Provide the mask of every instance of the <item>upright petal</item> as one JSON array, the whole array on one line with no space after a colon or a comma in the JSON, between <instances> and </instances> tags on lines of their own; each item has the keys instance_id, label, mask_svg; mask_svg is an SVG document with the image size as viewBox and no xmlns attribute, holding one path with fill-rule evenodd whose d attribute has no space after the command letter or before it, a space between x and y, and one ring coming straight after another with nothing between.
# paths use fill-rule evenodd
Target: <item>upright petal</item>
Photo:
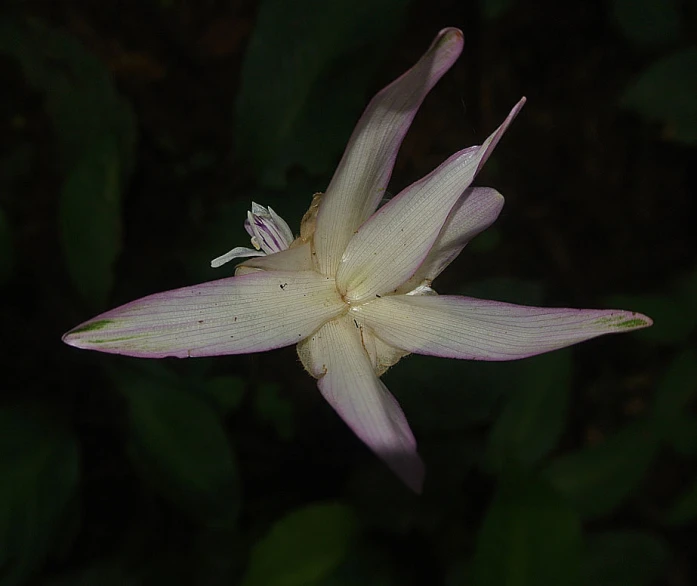
<instances>
[{"instance_id":1,"label":"upright petal","mask_svg":"<svg viewBox=\"0 0 697 586\"><path fill-rule=\"evenodd\" d=\"M273 254L287 249L294 240L293 233L287 223L269 206L268 209L252 201L252 210L248 212L248 216L245 222L245 228L252 238L252 243L257 249L261 249L267 254Z\"/></svg>"},{"instance_id":2,"label":"upright petal","mask_svg":"<svg viewBox=\"0 0 697 586\"><path fill-rule=\"evenodd\" d=\"M423 262L437 239L453 207L464 192L525 102L524 97L516 105L503 123L481 146L468 148L453 155L429 175L408 187L382 207L359 228L347 246L336 274L337 287L351 301L362 301L393 291L412 276Z\"/></svg>"},{"instance_id":3,"label":"upright petal","mask_svg":"<svg viewBox=\"0 0 697 586\"><path fill-rule=\"evenodd\" d=\"M496 220L503 207L504 197L495 189L483 187L470 187L463 194L452 209L445 223L427 256L412 277L405 283L398 288L397 293L407 293L425 282L431 283L460 253L470 240L487 228Z\"/></svg>"},{"instance_id":4,"label":"upright petal","mask_svg":"<svg viewBox=\"0 0 697 586\"><path fill-rule=\"evenodd\" d=\"M112 353L146 358L185 357L237 354L268 350L294 344L308 336L325 321L338 315L345 310L345 305L337 294L333 280L312 271L259 271L247 275L219 280L147 296L97 316L65 334L63 341L72 346Z\"/></svg>"},{"instance_id":5,"label":"upright petal","mask_svg":"<svg viewBox=\"0 0 697 586\"><path fill-rule=\"evenodd\" d=\"M458 296L414 296L401 295L386 297L352 308L385 342L409 352L453 358L498 361L519 359L565 347L604 334L625 332L650 326L653 320L641 314L619 310L595 310L530 307Z\"/></svg>"},{"instance_id":6,"label":"upright petal","mask_svg":"<svg viewBox=\"0 0 697 586\"><path fill-rule=\"evenodd\" d=\"M463 44L463 35L458 29L448 28L439 33L428 50L416 65L376 95L371 101L356 127L321 203L315 235L315 247L319 269L326 275L333 275L341 258L341 254L353 233L374 211L384 195L400 145L422 101L435 84L452 65L461 53Z\"/></svg>"},{"instance_id":7,"label":"upright petal","mask_svg":"<svg viewBox=\"0 0 697 586\"><path fill-rule=\"evenodd\" d=\"M416 451L416 442L400 406L374 372L369 358L362 345L360 333L352 320L345 316L327 323L313 335L298 346L298 352L303 363L318 380L318 386L323 396L360 439L364 442L411 488L417 493L421 491L424 472L423 465Z\"/></svg>"}]
</instances>

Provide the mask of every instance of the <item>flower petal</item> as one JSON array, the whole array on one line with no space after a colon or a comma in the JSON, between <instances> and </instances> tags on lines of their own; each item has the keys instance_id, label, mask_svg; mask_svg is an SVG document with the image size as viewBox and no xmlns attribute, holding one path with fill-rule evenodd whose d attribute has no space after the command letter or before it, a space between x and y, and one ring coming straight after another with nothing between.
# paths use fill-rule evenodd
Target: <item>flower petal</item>
<instances>
[{"instance_id":1,"label":"flower petal","mask_svg":"<svg viewBox=\"0 0 697 586\"><path fill-rule=\"evenodd\" d=\"M375 373L379 378L391 367L409 353L389 345L384 342L374 334L373 330L365 325L360 319L356 319L353 324L358 327L362 344L366 352L373 367Z\"/></svg>"},{"instance_id":2,"label":"flower petal","mask_svg":"<svg viewBox=\"0 0 697 586\"><path fill-rule=\"evenodd\" d=\"M252 244L262 250L267 254L271 254L279 252L288 248L294 239L293 233L287 223L269 206L268 209L252 201L252 210L248 212L248 216L245 222L245 228L252 238Z\"/></svg>"},{"instance_id":3,"label":"flower petal","mask_svg":"<svg viewBox=\"0 0 697 586\"><path fill-rule=\"evenodd\" d=\"M321 203L315 235L315 247L321 272L333 276L340 261L342 252L354 232L374 211L383 197L388 184L399 147L423 99L442 76L452 65L461 53L463 44L462 32L458 29L449 28L440 31L428 50L412 68L377 94L370 102L352 134L346 149Z\"/></svg>"},{"instance_id":4,"label":"flower petal","mask_svg":"<svg viewBox=\"0 0 697 586\"><path fill-rule=\"evenodd\" d=\"M619 310L593 310L531 307L458 296L412 296L400 295L386 297L352 308L377 335L389 344L410 352L453 358L497 361L518 359L554 350L605 334L625 332L650 326L653 320L641 314Z\"/></svg>"},{"instance_id":5,"label":"flower petal","mask_svg":"<svg viewBox=\"0 0 697 586\"><path fill-rule=\"evenodd\" d=\"M463 194L452 209L439 235L427 256L414 275L404 284L398 288L397 293L406 293L426 282L430 284L460 253L470 240L490 226L497 218L503 208L504 200L503 196L495 189L483 187L470 187Z\"/></svg>"},{"instance_id":6,"label":"flower petal","mask_svg":"<svg viewBox=\"0 0 697 586\"><path fill-rule=\"evenodd\" d=\"M262 257L266 255L265 252L244 247L236 247L228 252L212 260L210 264L212 268L218 268L236 258L257 257Z\"/></svg>"},{"instance_id":7,"label":"flower petal","mask_svg":"<svg viewBox=\"0 0 697 586\"><path fill-rule=\"evenodd\" d=\"M365 443L411 488L417 493L421 492L424 472L423 465L416 451L416 442L400 406L374 372L369 358L361 342L361 336L352 319L346 316L327 323L309 338L298 345L298 352L303 363L318 380L318 386L323 396L360 439Z\"/></svg>"},{"instance_id":8,"label":"flower petal","mask_svg":"<svg viewBox=\"0 0 697 586\"><path fill-rule=\"evenodd\" d=\"M311 255L311 248L308 242L303 244L294 246L280 252L247 260L240 264L237 268L247 267L272 271L288 270L297 271L309 271L313 269L313 265Z\"/></svg>"},{"instance_id":9,"label":"flower petal","mask_svg":"<svg viewBox=\"0 0 697 586\"><path fill-rule=\"evenodd\" d=\"M503 123L481 146L468 148L455 154L427 176L405 189L381 208L359 228L347 246L336 274L337 287L351 301L361 301L393 291L412 276L425 259L438 237L453 208L525 102L523 97L516 105Z\"/></svg>"},{"instance_id":10,"label":"flower petal","mask_svg":"<svg viewBox=\"0 0 697 586\"><path fill-rule=\"evenodd\" d=\"M271 272L259 271L247 275L219 280L148 296L104 313L82 324L64 335L63 341L72 346L112 353L146 358L210 356L262 351L295 344L308 336L324 322L345 311L345 305L336 292L333 279L311 272L277 271Z\"/></svg>"}]
</instances>

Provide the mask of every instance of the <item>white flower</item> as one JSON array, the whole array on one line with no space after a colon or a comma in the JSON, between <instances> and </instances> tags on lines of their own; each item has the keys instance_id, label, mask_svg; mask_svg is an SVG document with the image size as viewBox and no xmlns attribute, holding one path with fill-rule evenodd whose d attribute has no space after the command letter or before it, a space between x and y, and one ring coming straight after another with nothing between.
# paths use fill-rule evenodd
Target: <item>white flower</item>
<instances>
[{"instance_id":1,"label":"white flower","mask_svg":"<svg viewBox=\"0 0 697 586\"><path fill-rule=\"evenodd\" d=\"M316 194L301 224L299 237L293 241L289 226L272 211L254 203L246 224L255 250L237 248L213 261L214 267L241 256L256 256L240 264L234 277L152 295L99 315L65 334L63 341L77 347L146 358L210 356L256 352L297 344L302 363L318 381L318 389L351 429L415 491L421 491L424 468L416 452L416 442L400 406L378 377L407 353L480 360L513 360L561 348L599 335L647 327L653 322L645 316L627 311L535 308L457 296L437 296L431 284L474 236L494 222L503 206L503 197L494 189L469 186L524 102L522 98L499 128L480 145L457 152L427 176L408 187L379 209L400 144L423 98L458 57L462 49L462 32L445 28L415 66L375 96L360 119L325 195Z\"/></svg>"}]
</instances>

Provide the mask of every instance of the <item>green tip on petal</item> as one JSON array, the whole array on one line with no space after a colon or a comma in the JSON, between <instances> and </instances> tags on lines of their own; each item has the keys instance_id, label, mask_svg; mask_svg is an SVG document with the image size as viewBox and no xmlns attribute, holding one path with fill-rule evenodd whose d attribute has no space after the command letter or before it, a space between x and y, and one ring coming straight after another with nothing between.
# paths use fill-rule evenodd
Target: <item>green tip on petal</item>
<instances>
[{"instance_id":1,"label":"green tip on petal","mask_svg":"<svg viewBox=\"0 0 697 586\"><path fill-rule=\"evenodd\" d=\"M463 33L460 29L452 27L448 27L441 30L438 34L436 42L434 45L438 47L451 42L462 43L464 42L464 37Z\"/></svg>"},{"instance_id":2,"label":"green tip on petal","mask_svg":"<svg viewBox=\"0 0 697 586\"><path fill-rule=\"evenodd\" d=\"M617 315L608 317L604 317L597 320L595 324L625 330L629 330L645 328L653 325L653 320L645 315L638 313L631 313L631 317L628 317L627 312L622 312Z\"/></svg>"},{"instance_id":3,"label":"green tip on petal","mask_svg":"<svg viewBox=\"0 0 697 586\"><path fill-rule=\"evenodd\" d=\"M96 331L100 330L106 327L113 322L113 320L104 319L98 320L81 325L65 334L62 338L64 342L69 342L69 338L74 334Z\"/></svg>"},{"instance_id":4,"label":"green tip on petal","mask_svg":"<svg viewBox=\"0 0 697 586\"><path fill-rule=\"evenodd\" d=\"M616 327L629 329L640 328L651 326L653 322L649 320L637 318L636 319L632 319L621 322L615 325Z\"/></svg>"}]
</instances>

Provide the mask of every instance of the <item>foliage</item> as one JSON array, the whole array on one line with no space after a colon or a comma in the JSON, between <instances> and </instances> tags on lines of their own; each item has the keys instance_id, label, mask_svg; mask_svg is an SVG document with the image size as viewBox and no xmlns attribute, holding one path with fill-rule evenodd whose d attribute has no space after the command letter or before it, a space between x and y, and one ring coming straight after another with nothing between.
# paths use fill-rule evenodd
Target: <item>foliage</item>
<instances>
[{"instance_id":1,"label":"foliage","mask_svg":"<svg viewBox=\"0 0 697 586\"><path fill-rule=\"evenodd\" d=\"M10 55L18 62L29 85L45 94L45 107L53 125L64 176L59 218L65 261L75 285L84 298L98 308L104 307L114 280L113 268L121 248L121 189L130 174L134 159L135 125L130 107L116 92L109 77L98 60L72 37L36 22L6 19L0 21L0 54Z\"/></svg>"},{"instance_id":2,"label":"foliage","mask_svg":"<svg viewBox=\"0 0 697 586\"><path fill-rule=\"evenodd\" d=\"M241 85L235 112L236 136L241 146L240 156L251 163L263 186L285 187L285 172L296 164L314 174L327 173L344 146L344 138L350 131L365 102L365 89L398 27L407 2L400 0L377 0L369 4L350 0L335 1L305 0L291 4L283 0L266 0L261 6L256 29L250 40L241 75Z\"/></svg>"}]
</instances>

